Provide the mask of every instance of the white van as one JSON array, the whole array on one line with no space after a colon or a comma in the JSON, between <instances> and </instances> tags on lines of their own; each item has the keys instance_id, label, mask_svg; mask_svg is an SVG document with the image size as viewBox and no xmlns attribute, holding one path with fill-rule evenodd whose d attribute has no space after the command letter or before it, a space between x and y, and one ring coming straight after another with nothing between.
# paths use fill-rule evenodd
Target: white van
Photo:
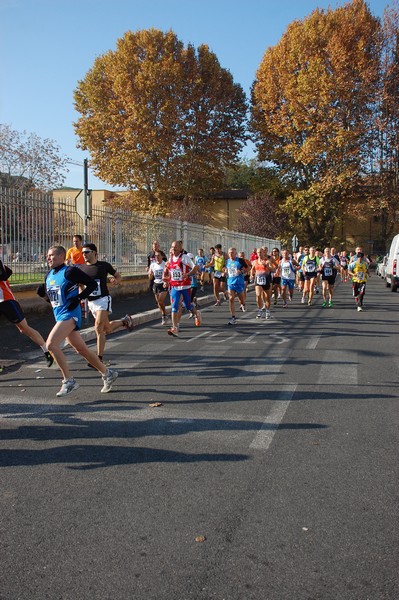
<instances>
[{"instance_id":1,"label":"white van","mask_svg":"<svg viewBox=\"0 0 399 600\"><path fill-rule=\"evenodd\" d=\"M386 270L386 286L391 287L391 291L396 292L398 288L399 284L399 234L393 238L389 252Z\"/></svg>"}]
</instances>

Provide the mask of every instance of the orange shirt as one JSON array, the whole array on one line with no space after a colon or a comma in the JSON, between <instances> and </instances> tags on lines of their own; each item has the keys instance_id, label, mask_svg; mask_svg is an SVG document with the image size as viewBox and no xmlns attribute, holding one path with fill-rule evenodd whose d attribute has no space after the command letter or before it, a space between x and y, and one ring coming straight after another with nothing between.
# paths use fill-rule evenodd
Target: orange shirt
<instances>
[{"instance_id":1,"label":"orange shirt","mask_svg":"<svg viewBox=\"0 0 399 600\"><path fill-rule=\"evenodd\" d=\"M67 263L70 259L72 263L73 264L85 264L84 257L81 249L75 248L77 247L73 247L69 249L68 250L66 254L66 261Z\"/></svg>"}]
</instances>

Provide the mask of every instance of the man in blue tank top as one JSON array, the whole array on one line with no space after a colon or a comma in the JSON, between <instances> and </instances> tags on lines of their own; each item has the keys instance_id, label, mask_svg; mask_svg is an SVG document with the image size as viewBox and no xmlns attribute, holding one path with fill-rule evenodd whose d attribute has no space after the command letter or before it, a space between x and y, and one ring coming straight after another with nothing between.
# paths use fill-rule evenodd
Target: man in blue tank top
<instances>
[{"instance_id":1,"label":"man in blue tank top","mask_svg":"<svg viewBox=\"0 0 399 600\"><path fill-rule=\"evenodd\" d=\"M63 375L62 387L56 395L59 397L66 396L80 386L71 375L66 357L61 349L61 343L66 339L75 350L99 371L103 380L102 394L110 391L114 382L118 376L117 371L107 369L97 356L86 345L79 331L81 324L81 309L80 302L91 294L97 288L97 282L77 267L65 265L66 250L61 246L55 246L48 249L47 260L50 270L46 277L45 285L40 286L38 290L39 295L48 299L52 306L56 322L47 339L47 347L55 359ZM84 290L79 293L79 284L86 286Z\"/></svg>"}]
</instances>

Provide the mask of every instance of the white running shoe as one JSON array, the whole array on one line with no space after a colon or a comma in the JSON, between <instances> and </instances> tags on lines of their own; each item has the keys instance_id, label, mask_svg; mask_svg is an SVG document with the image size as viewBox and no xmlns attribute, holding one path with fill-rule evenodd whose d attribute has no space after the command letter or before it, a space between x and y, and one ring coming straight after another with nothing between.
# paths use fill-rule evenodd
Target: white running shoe
<instances>
[{"instance_id":1,"label":"white running shoe","mask_svg":"<svg viewBox=\"0 0 399 600\"><path fill-rule=\"evenodd\" d=\"M256 317L258 319L262 318L263 311L260 309L257 314Z\"/></svg>"},{"instance_id":2,"label":"white running shoe","mask_svg":"<svg viewBox=\"0 0 399 600\"><path fill-rule=\"evenodd\" d=\"M123 326L130 331L132 331L134 328L133 320L131 316L128 314L123 317L122 322Z\"/></svg>"},{"instance_id":3,"label":"white running shoe","mask_svg":"<svg viewBox=\"0 0 399 600\"><path fill-rule=\"evenodd\" d=\"M240 304L240 310L245 313L246 312L246 308L245 304Z\"/></svg>"},{"instance_id":4,"label":"white running shoe","mask_svg":"<svg viewBox=\"0 0 399 600\"><path fill-rule=\"evenodd\" d=\"M233 315L233 318L232 316L228 322L228 325L236 325L236 321L237 322L235 317Z\"/></svg>"},{"instance_id":5,"label":"white running shoe","mask_svg":"<svg viewBox=\"0 0 399 600\"><path fill-rule=\"evenodd\" d=\"M271 314L269 310L266 310L265 313L265 319L269 319L271 318Z\"/></svg>"},{"instance_id":6,"label":"white running shoe","mask_svg":"<svg viewBox=\"0 0 399 600\"><path fill-rule=\"evenodd\" d=\"M102 377L103 381L103 388L101 389L101 393L108 393L112 388L113 384L116 380L118 377L118 372L115 370L107 369L106 375Z\"/></svg>"},{"instance_id":7,"label":"white running shoe","mask_svg":"<svg viewBox=\"0 0 399 600\"><path fill-rule=\"evenodd\" d=\"M79 384L72 378L67 380L62 380L62 385L60 390L56 394L57 397L62 397L68 395L78 388L79 388Z\"/></svg>"},{"instance_id":8,"label":"white running shoe","mask_svg":"<svg viewBox=\"0 0 399 600\"><path fill-rule=\"evenodd\" d=\"M305 303L305 299L303 296L301 299L301 303L304 304Z\"/></svg>"},{"instance_id":9,"label":"white running shoe","mask_svg":"<svg viewBox=\"0 0 399 600\"><path fill-rule=\"evenodd\" d=\"M361 306L358 306L357 308L357 312L358 310L359 312L364 310L363 309Z\"/></svg>"}]
</instances>

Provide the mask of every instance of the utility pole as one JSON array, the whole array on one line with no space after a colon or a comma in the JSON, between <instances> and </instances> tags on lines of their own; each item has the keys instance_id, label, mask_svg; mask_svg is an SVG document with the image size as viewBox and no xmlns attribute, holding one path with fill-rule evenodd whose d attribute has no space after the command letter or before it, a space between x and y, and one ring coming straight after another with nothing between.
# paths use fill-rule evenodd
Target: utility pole
<instances>
[{"instance_id":1,"label":"utility pole","mask_svg":"<svg viewBox=\"0 0 399 600\"><path fill-rule=\"evenodd\" d=\"M88 228L88 160L89 159L85 158L83 163L84 175L84 240L87 240Z\"/></svg>"}]
</instances>

